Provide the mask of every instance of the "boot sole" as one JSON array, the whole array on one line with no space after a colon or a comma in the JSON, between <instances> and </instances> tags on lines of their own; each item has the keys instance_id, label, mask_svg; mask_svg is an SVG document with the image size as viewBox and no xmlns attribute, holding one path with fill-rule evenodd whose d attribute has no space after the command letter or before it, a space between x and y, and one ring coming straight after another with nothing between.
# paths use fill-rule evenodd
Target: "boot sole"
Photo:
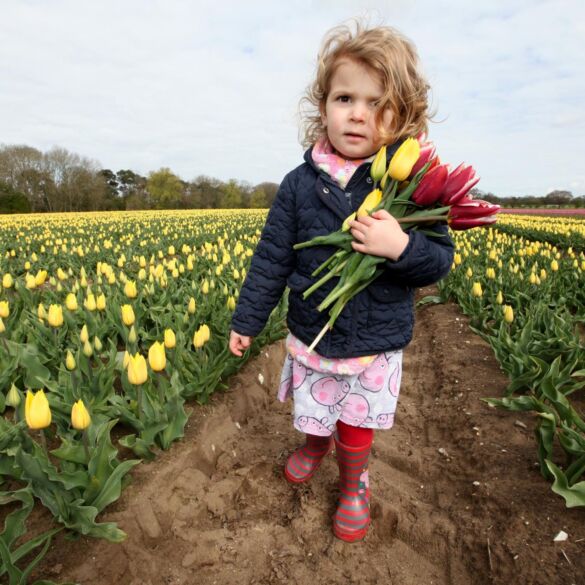
<instances>
[{"instance_id":1,"label":"boot sole","mask_svg":"<svg viewBox=\"0 0 585 585\"><path fill-rule=\"evenodd\" d=\"M359 530L355 531L348 532L344 531L335 524L333 524L333 532L335 536L339 539L349 543L360 541L364 539L367 534L370 523L368 520L368 524L363 528Z\"/></svg>"}]
</instances>

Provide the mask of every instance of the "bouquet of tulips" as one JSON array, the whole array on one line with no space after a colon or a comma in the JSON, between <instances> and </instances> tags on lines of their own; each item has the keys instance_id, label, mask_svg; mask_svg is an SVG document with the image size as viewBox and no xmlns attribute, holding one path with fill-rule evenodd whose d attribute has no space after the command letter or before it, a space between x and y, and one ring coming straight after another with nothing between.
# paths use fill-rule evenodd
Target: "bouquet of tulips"
<instances>
[{"instance_id":1,"label":"bouquet of tulips","mask_svg":"<svg viewBox=\"0 0 585 585\"><path fill-rule=\"evenodd\" d=\"M314 277L327 269L327 273L303 293L304 300L326 282L335 277L339 279L335 287L318 307L319 312L329 308L329 320L310 346L309 351L313 350L327 331L331 328L349 300L376 279L384 270L378 266L387 258L360 253L353 250L351 243L353 238L349 231L348 221L384 209L397 219L405 231L420 230L430 236L443 237L430 228L438 222L447 222L453 230L461 230L494 223L499 206L470 197L468 193L479 180L472 166L462 164L452 170L450 165L439 162L433 143L408 138L401 145L387 165L386 145L380 149L371 166L371 176L374 182L374 189L365 199L359 209L344 221L341 229L329 235L316 237L309 241L294 245L295 249L319 245L329 245L340 248L312 273Z\"/></svg>"}]
</instances>

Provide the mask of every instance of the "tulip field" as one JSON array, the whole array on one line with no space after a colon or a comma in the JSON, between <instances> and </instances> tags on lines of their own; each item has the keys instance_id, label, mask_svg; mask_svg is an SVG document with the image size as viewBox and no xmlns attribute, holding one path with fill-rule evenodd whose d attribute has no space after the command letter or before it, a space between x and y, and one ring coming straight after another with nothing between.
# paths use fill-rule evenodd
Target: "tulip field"
<instances>
[{"instance_id":1,"label":"tulip field","mask_svg":"<svg viewBox=\"0 0 585 585\"><path fill-rule=\"evenodd\" d=\"M34 564L22 568L20 560L35 550L40 560L54 533L64 527L75 533L119 541L126 536L114 523L100 523L95 517L119 497L133 466L181 438L189 415L186 400L203 403L242 362L227 350L229 324L239 290L265 218L265 212L215 211L187 213L133 213L8 217L0 218L2 237L0 244L0 413L0 480L3 486L0 501L11 510L0 538L1 576L7 572L11 583L22 583ZM55 518L56 528L16 547L34 503L44 505ZM275 312L262 336L256 339L252 351L284 334L282 306Z\"/></svg>"},{"instance_id":2,"label":"tulip field","mask_svg":"<svg viewBox=\"0 0 585 585\"><path fill-rule=\"evenodd\" d=\"M0 483L5 522L0 537L1 578L11 584L24 583L60 529L117 542L126 536L116 524L99 521L99 513L119 498L134 466L181 438L193 404L205 402L243 362L227 352L229 321L265 218L265 211L211 211L137 212L14 216L0 217ZM585 423L578 395L585 385L585 218L501 216L494 226L453 233L457 247L452 274L438 286L441 300L455 300L470 318L473 329L489 342L510 382L506 396L485 397L492 407L534 412L540 470L568 506L585 506ZM26 541L26 521L35 505L46 507L54 518L54 528ZM277 308L263 334L255 340L251 352L285 335L284 302Z\"/></svg>"},{"instance_id":3,"label":"tulip field","mask_svg":"<svg viewBox=\"0 0 585 585\"><path fill-rule=\"evenodd\" d=\"M582 402L577 397L585 385L585 221L581 219L520 217L501 215L496 228L453 233L457 250L451 275L439 284L442 299L454 299L471 319L471 327L490 343L500 364L510 381L506 396L487 398L489 404L515 411L532 411L536 417L536 435L541 473L553 482L552 490L564 498L568 507L585 506L585 427ZM558 462L559 453L564 453Z\"/></svg>"}]
</instances>

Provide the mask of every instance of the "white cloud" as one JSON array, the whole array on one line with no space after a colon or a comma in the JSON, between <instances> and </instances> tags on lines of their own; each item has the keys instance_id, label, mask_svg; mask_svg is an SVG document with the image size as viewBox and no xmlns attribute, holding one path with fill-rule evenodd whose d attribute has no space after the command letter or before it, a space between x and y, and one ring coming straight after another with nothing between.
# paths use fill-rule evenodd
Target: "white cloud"
<instances>
[{"instance_id":1,"label":"white cloud","mask_svg":"<svg viewBox=\"0 0 585 585\"><path fill-rule=\"evenodd\" d=\"M355 14L396 26L415 42L431 84L440 122L431 126L431 134L444 160L472 162L482 177L481 188L501 194L544 194L551 183L580 195L585 189L579 158L585 150L585 114L581 103L585 90L585 57L583 47L585 4L579 0L497 1L474 7L461 0L439 3L424 1L302 1L284 4L258 0L247 2L105 0L100 3L55 0L51 2L10 0L3 2L3 25L0 31L0 75L4 83L0 98L0 142L23 143L45 150L56 144L93 159L112 169L131 168L144 174L165 165L187 180L199 174L259 182L265 180L277 181L303 159L297 136L296 107L312 76L316 54L324 31Z\"/></svg>"}]
</instances>

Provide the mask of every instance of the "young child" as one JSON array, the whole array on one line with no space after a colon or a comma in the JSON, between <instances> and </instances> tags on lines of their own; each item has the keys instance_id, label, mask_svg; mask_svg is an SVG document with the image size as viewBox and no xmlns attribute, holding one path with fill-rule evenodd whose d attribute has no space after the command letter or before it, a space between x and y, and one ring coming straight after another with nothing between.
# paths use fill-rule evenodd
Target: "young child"
<instances>
[{"instance_id":1,"label":"young child","mask_svg":"<svg viewBox=\"0 0 585 585\"><path fill-rule=\"evenodd\" d=\"M294 427L305 434L305 443L290 456L285 467L285 477L292 483L308 482L334 444L340 472L340 500L332 522L335 536L349 542L364 538L370 522L367 466L374 429L389 429L393 424L401 378L402 350L411 340L414 319L413 300L415 287L433 284L448 273L453 257L453 245L444 226L433 226L445 237L430 237L419 231L404 232L396 220L383 210L350 223L354 251L385 257L384 273L348 303L331 331L322 338L312 354L306 350L328 320L327 311L319 312L316 308L335 285L332 279L303 301L302 293L317 280L310 274L336 250L322 245L295 250L292 245L339 230L345 218L358 208L373 186L369 171L374 154L386 143L388 161L406 137L417 137L426 132L428 119L427 83L419 71L416 51L412 44L393 28L379 27L367 30L356 24L356 31L344 25L328 32L318 58L317 76L304 99L315 109L305 114L305 162L285 177L272 205L233 316L229 345L231 352L240 357L259 333L288 285L290 289L287 322L290 333L286 339L287 354L278 395L281 401L292 394L294 402Z\"/></svg>"}]
</instances>

